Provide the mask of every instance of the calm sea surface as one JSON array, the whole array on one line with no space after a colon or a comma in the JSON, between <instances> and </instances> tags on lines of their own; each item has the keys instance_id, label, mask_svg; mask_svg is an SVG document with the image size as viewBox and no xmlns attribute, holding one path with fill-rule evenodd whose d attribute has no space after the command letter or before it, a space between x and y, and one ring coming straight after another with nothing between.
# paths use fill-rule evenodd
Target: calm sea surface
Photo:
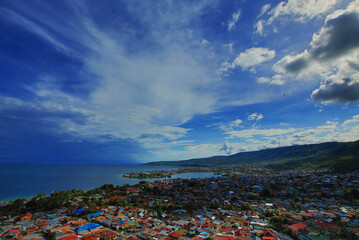
<instances>
[{"instance_id":1,"label":"calm sea surface","mask_svg":"<svg viewBox=\"0 0 359 240\"><path fill-rule=\"evenodd\" d=\"M166 170L179 169L175 167L136 165L89 165L59 164L6 164L0 163L0 201L7 201L19 198L24 198L34 196L40 193L44 193L49 194L54 191L76 189L88 190L102 185L107 183L111 183L115 185L131 184L135 184L142 180L123 178L121 175L125 173L144 171ZM187 173L173 176L171 178L194 178L213 177L214 173ZM148 181L160 180L158 179L144 179Z\"/></svg>"}]
</instances>

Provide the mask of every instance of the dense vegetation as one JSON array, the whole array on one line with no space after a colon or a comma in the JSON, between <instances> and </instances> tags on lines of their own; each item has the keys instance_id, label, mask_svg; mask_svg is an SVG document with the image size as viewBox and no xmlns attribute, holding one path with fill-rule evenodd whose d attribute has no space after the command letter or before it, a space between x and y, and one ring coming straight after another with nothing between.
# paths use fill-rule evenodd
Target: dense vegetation
<instances>
[{"instance_id":1,"label":"dense vegetation","mask_svg":"<svg viewBox=\"0 0 359 240\"><path fill-rule=\"evenodd\" d=\"M180 161L165 161L146 163L149 165L174 166L218 166L260 163L264 164L268 167L275 168L283 168L287 169L296 168L323 168L321 167L331 168L337 171L351 171L359 168L359 140L354 142L331 142L318 144L302 145L276 148L250 152L243 152L227 156L216 156L208 158L193 159Z\"/></svg>"}]
</instances>

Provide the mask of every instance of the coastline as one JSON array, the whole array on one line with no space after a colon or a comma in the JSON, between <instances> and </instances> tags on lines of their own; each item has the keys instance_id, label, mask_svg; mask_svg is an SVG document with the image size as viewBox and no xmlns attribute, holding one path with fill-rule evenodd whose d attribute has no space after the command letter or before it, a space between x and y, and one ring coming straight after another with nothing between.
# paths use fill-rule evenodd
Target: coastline
<instances>
[{"instance_id":1,"label":"coastline","mask_svg":"<svg viewBox=\"0 0 359 240\"><path fill-rule=\"evenodd\" d=\"M14 200L35 197L37 194L44 193L48 195L56 191L76 189L85 191L96 188L104 184L112 184L120 186L127 184L132 185L139 183L143 179L127 178L123 177L124 174L133 172L154 171L175 171L182 168L163 166L145 166L141 164L135 165L95 165L73 164L45 164L33 163L23 164L13 163L11 164L2 164L0 171L0 203L7 203ZM152 181L161 180L161 178L147 178L146 181ZM195 173L192 175L184 175L183 178L189 178L196 177ZM212 175L205 175L203 177L209 177Z\"/></svg>"},{"instance_id":2,"label":"coastline","mask_svg":"<svg viewBox=\"0 0 359 240\"><path fill-rule=\"evenodd\" d=\"M168 170L179 169L176 167L150 166L146 166L139 164L134 165L106 164L76 164L42 163L0 163L0 202L8 202L20 198L28 198L40 193L50 194L54 191L77 189L88 190L95 188L107 183L118 185L131 184L136 184L141 180L133 179L118 178L118 175L131 172L154 170Z\"/></svg>"}]
</instances>

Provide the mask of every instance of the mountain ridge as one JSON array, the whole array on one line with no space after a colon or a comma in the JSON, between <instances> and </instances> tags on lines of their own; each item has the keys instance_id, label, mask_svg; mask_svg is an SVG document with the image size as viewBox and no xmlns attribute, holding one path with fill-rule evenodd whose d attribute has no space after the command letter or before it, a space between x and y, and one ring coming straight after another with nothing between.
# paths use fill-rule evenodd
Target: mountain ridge
<instances>
[{"instance_id":1,"label":"mountain ridge","mask_svg":"<svg viewBox=\"0 0 359 240\"><path fill-rule=\"evenodd\" d=\"M146 165L169 166L194 166L199 167L222 166L248 164L263 164L269 167L276 168L286 167L287 168L305 168L303 167L316 168L325 167L332 168L337 171L341 168L345 171L359 169L359 140L352 142L328 142L315 144L297 145L266 149L255 151L241 152L226 156L214 156L206 158L199 158L175 161L162 161L146 163Z\"/></svg>"}]
</instances>

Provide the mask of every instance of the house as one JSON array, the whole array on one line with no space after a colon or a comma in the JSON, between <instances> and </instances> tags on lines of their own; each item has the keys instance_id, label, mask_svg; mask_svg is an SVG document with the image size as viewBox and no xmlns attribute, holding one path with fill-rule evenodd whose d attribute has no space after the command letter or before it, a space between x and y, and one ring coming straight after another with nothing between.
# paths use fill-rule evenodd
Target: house
<instances>
[{"instance_id":1,"label":"house","mask_svg":"<svg viewBox=\"0 0 359 240\"><path fill-rule=\"evenodd\" d=\"M307 225L303 223L296 223L298 224L294 224L287 227L290 229L295 233L296 233L301 229L303 229L307 227Z\"/></svg>"},{"instance_id":2,"label":"house","mask_svg":"<svg viewBox=\"0 0 359 240\"><path fill-rule=\"evenodd\" d=\"M20 214L19 218L21 222L23 222L30 221L32 217L32 214L28 213L25 214L21 215Z\"/></svg>"},{"instance_id":3,"label":"house","mask_svg":"<svg viewBox=\"0 0 359 240\"><path fill-rule=\"evenodd\" d=\"M316 226L322 229L323 229L331 231L339 231L340 229L340 227L335 225L321 222L317 221L315 221L314 224Z\"/></svg>"}]
</instances>

